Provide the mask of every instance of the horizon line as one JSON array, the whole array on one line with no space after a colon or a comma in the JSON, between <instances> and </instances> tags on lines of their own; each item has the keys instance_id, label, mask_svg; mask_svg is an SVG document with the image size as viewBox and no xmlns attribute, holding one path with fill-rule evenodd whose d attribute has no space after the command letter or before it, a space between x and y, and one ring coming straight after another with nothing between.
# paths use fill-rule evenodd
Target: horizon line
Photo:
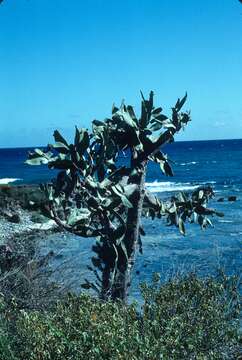
<instances>
[{"instance_id":1,"label":"horizon line","mask_svg":"<svg viewBox=\"0 0 242 360\"><path fill-rule=\"evenodd\" d=\"M173 141L176 143L193 142L217 141L223 141L242 140L242 138L228 138L226 139L209 139L191 140L179 140ZM6 149L4 150L13 149L27 149L40 148L44 148L48 146L49 145L36 145L34 146L26 146L8 147L1 147L0 145L0 150ZM169 145L168 143L167 145Z\"/></svg>"}]
</instances>

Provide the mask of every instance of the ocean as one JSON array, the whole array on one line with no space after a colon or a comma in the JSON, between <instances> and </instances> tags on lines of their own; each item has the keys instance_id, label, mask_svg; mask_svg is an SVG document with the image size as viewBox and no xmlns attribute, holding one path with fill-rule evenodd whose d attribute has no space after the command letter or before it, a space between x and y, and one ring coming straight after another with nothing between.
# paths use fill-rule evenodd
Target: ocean
<instances>
[{"instance_id":1,"label":"ocean","mask_svg":"<svg viewBox=\"0 0 242 360\"><path fill-rule=\"evenodd\" d=\"M168 145L164 150L173 162L174 177L165 177L156 164L151 164L148 169L146 186L160 197L169 197L179 191L191 191L202 185L209 184L213 187L216 196L211 202L210 206L224 213L224 218L213 218L214 227L202 231L198 225L187 225L185 237L180 234L176 228L168 227L163 220L154 220L144 219L144 227L147 235L143 238L143 255L138 255L134 271L135 276L132 285L132 295L137 298L138 294L138 282L145 280L150 281L153 272L160 272L166 277L178 272L184 273L191 270L203 275L214 274L221 265L227 273L235 273L240 274L242 266L241 246L242 242L242 139L238 140L225 140L178 142ZM46 167L35 167L24 164L29 148L17 148L15 149L0 149L0 184L6 183L21 184L39 183L47 181L54 177L55 173ZM59 251L76 256L76 262L72 260L72 266L77 268L80 261L79 253L90 253L91 240L86 241L83 249L83 241L67 234L64 241L60 242ZM89 256L85 256L81 262L82 270L88 261ZM236 202L228 201L228 196L236 196ZM224 198L224 202L218 202L218 198ZM46 251L51 249L48 244Z\"/></svg>"}]
</instances>

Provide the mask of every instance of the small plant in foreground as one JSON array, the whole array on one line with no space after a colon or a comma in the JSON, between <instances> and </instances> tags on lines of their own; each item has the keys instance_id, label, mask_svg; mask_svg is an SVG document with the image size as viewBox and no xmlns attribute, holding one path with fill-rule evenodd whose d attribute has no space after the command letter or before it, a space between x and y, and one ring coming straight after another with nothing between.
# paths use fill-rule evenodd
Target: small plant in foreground
<instances>
[{"instance_id":1,"label":"small plant in foreground","mask_svg":"<svg viewBox=\"0 0 242 360\"><path fill-rule=\"evenodd\" d=\"M0 359L3 360L19 360L14 356L13 351L13 340L11 335L9 331L8 330L8 320L6 319L5 304L1 292L0 294Z\"/></svg>"}]
</instances>

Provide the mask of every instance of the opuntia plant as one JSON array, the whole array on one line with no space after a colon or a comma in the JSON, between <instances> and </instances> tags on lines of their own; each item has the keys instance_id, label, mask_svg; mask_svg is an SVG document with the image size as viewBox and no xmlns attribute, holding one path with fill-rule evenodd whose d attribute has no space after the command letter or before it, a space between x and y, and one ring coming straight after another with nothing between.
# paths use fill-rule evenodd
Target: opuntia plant
<instances>
[{"instance_id":1,"label":"opuntia plant","mask_svg":"<svg viewBox=\"0 0 242 360\"><path fill-rule=\"evenodd\" d=\"M113 106L111 117L103 121L93 120L92 125L92 131L76 128L74 143L70 145L56 129L54 133L55 143L46 150L35 149L29 156L27 163L31 165L47 164L49 168L59 170L56 180L49 184L41 185L47 196L46 214L65 230L82 237L96 237L96 242L92 249L96 255L92 257L92 265L88 267L96 276L96 282L85 281L83 288L92 288L99 292L99 296L103 299L116 299L127 300L131 272L134 264L136 252L142 249L142 237L144 233L141 220L143 216L154 218L166 218L168 223L177 227L181 233L185 235L185 221L197 223L203 228L211 224L209 215L223 215L207 207L207 202L214 195L211 187L199 188L190 195L181 193L167 201L163 201L149 192L145 185L147 166L148 162L155 162L159 164L162 172L167 176L173 176L173 172L167 155L160 150L163 146L174 141L174 135L182 130L191 119L190 113L181 111L188 95L177 101L172 110L170 118L162 113L162 107L155 107L153 102L154 94L150 92L149 98L145 99L142 92L141 113L138 118L133 107L122 103L120 107ZM124 151L128 161L125 166L120 165L119 158Z\"/></svg>"}]
</instances>

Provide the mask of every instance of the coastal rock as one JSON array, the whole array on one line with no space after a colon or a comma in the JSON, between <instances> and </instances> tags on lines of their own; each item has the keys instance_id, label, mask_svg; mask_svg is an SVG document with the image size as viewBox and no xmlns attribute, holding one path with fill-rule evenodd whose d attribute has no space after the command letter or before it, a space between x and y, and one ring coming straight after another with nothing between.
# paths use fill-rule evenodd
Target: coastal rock
<instances>
[{"instance_id":1,"label":"coastal rock","mask_svg":"<svg viewBox=\"0 0 242 360\"><path fill-rule=\"evenodd\" d=\"M9 222L15 223L17 224L21 222L21 219L19 214L15 212L7 211L2 210L0 213L0 215L1 215L6 218Z\"/></svg>"},{"instance_id":2,"label":"coastal rock","mask_svg":"<svg viewBox=\"0 0 242 360\"><path fill-rule=\"evenodd\" d=\"M44 223L34 223L32 226L31 224L28 226L29 230L44 230L44 231L57 229L58 227L58 226L55 222L54 220L49 220L47 219L48 221Z\"/></svg>"},{"instance_id":3,"label":"coastal rock","mask_svg":"<svg viewBox=\"0 0 242 360\"><path fill-rule=\"evenodd\" d=\"M49 221L49 219L40 213L39 212L35 212L35 214L34 212L30 219L33 223L47 223L45 222Z\"/></svg>"},{"instance_id":4,"label":"coastal rock","mask_svg":"<svg viewBox=\"0 0 242 360\"><path fill-rule=\"evenodd\" d=\"M237 197L235 196L229 196L228 199L228 201L232 202L237 200Z\"/></svg>"},{"instance_id":5,"label":"coastal rock","mask_svg":"<svg viewBox=\"0 0 242 360\"><path fill-rule=\"evenodd\" d=\"M19 185L15 186L0 186L0 206L3 208L10 204L18 204L24 209L32 210L35 209L40 209L45 203L45 197L43 193L37 185Z\"/></svg>"},{"instance_id":6,"label":"coastal rock","mask_svg":"<svg viewBox=\"0 0 242 360\"><path fill-rule=\"evenodd\" d=\"M14 223L19 223L21 222L21 218L20 218L19 214L15 213L14 214L10 214L12 215L7 219L11 222Z\"/></svg>"}]
</instances>

